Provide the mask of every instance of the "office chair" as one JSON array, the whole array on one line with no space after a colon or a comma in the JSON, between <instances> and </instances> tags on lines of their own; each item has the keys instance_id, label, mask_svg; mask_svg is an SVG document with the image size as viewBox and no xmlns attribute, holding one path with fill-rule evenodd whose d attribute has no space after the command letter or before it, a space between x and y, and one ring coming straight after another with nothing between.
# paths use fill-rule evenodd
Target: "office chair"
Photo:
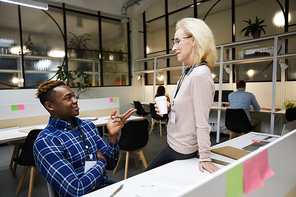
<instances>
[{"instance_id":1,"label":"office chair","mask_svg":"<svg viewBox=\"0 0 296 197\"><path fill-rule=\"evenodd\" d=\"M227 129L231 131L231 133L229 139L245 134L247 132L252 130L253 128L251 125L249 120L244 110L242 109L231 109L230 108L226 109L225 125Z\"/></svg>"},{"instance_id":2,"label":"office chair","mask_svg":"<svg viewBox=\"0 0 296 197\"><path fill-rule=\"evenodd\" d=\"M137 109L136 114L138 114L138 116L141 116L146 117L151 127L151 123L148 117L148 114L150 114L150 112L146 112L143 107L141 103L138 101L134 101L134 105L136 109Z\"/></svg>"},{"instance_id":3,"label":"office chair","mask_svg":"<svg viewBox=\"0 0 296 197\"><path fill-rule=\"evenodd\" d=\"M51 185L47 182L47 186L49 195L49 197L59 197L58 193L57 193Z\"/></svg>"},{"instance_id":4,"label":"office chair","mask_svg":"<svg viewBox=\"0 0 296 197\"><path fill-rule=\"evenodd\" d=\"M290 121L296 120L296 108L289 108L291 109L286 109L285 116L287 120L287 121L291 122Z\"/></svg>"},{"instance_id":5,"label":"office chair","mask_svg":"<svg viewBox=\"0 0 296 197\"><path fill-rule=\"evenodd\" d=\"M25 140L26 139L20 139L22 140L17 140L8 142L9 145L14 145L14 148L11 159L9 166L10 167L12 167L13 164L13 174L14 176L17 168L17 165L15 161L14 163L14 159L20 156L19 155L19 154L24 144Z\"/></svg>"},{"instance_id":6,"label":"office chair","mask_svg":"<svg viewBox=\"0 0 296 197\"><path fill-rule=\"evenodd\" d=\"M136 168L138 168L138 163L137 154L139 154L146 170L147 164L143 153L142 148L146 146L147 143L149 138L148 131L148 121L145 119L142 120L136 121L131 121L127 122L125 126L122 129L120 138L118 142L120 149L119 157L118 162L113 172L114 175L116 171L123 153L126 153L125 169L124 178L125 179L127 178L128 168L129 158L129 154L134 154L135 160Z\"/></svg>"},{"instance_id":7,"label":"office chair","mask_svg":"<svg viewBox=\"0 0 296 197\"><path fill-rule=\"evenodd\" d=\"M30 131L25 141L21 152L19 157L15 158L14 161L19 165L25 166L24 167L18 186L15 195L16 196L19 194L20 190L28 170L29 169L31 169L30 178L29 189L28 193L28 197L31 197L32 195L33 186L34 182L34 176L36 169L35 162L33 154L33 146L34 142L38 135L42 130L43 129L34 129Z\"/></svg>"},{"instance_id":8,"label":"office chair","mask_svg":"<svg viewBox=\"0 0 296 197\"><path fill-rule=\"evenodd\" d=\"M154 103L150 103L150 108L151 116L153 119L153 123L150 130L149 135L150 135L153 129L156 122L160 123L159 124L159 128L160 136L162 136L162 131L161 122L164 121L167 126L167 124L168 114L163 115L163 117L160 116L156 114L155 108L154 105L155 105Z\"/></svg>"}]
</instances>

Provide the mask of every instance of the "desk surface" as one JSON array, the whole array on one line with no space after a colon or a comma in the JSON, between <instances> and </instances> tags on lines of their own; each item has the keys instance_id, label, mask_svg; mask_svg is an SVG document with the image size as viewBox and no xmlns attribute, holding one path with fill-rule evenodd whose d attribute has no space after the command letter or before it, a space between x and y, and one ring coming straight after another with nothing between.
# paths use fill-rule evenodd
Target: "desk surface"
<instances>
[{"instance_id":1,"label":"desk surface","mask_svg":"<svg viewBox=\"0 0 296 197\"><path fill-rule=\"evenodd\" d=\"M185 190L193 184L203 183L207 178L213 175L206 171L203 173L200 172L198 168L199 158L194 158L192 159L175 161L159 167L154 169L137 175L121 181L114 184L91 193L85 196L87 197L104 196L110 196L120 185L124 185L122 189L116 195L116 197L134 196L141 195L146 192L149 193L143 196L172 196L169 194L177 194L182 191L177 188L182 186L182 190ZM252 143L252 139L257 139L264 138L268 136L274 136L269 134L257 133L252 132L247 134L217 145L216 145L211 148L216 148L226 146L232 146L237 148L241 148L248 145ZM211 158L216 159L230 163L234 162L235 160L213 153L211 153ZM157 185L162 185L166 187L173 186L176 190L170 189L164 191L162 187L159 191ZM215 164L221 168L226 167L224 166L217 164ZM275 136L273 137L277 138L280 136ZM154 186L152 187L152 183Z\"/></svg>"},{"instance_id":2,"label":"desk surface","mask_svg":"<svg viewBox=\"0 0 296 197\"><path fill-rule=\"evenodd\" d=\"M26 127L10 128L0 130L0 143L12 141L21 139L25 139L29 133L20 131L21 130L41 129L45 128L47 124L43 124L41 125L34 125ZM110 117L111 116L105 116L101 117L97 117L97 119L93 121L92 122L97 126L101 126L106 125ZM126 121L135 120L139 120L143 119L143 117L133 116L132 116Z\"/></svg>"},{"instance_id":3,"label":"desk surface","mask_svg":"<svg viewBox=\"0 0 296 197\"><path fill-rule=\"evenodd\" d=\"M261 110L257 112L257 111L250 110L251 113L269 113L270 115L271 111L272 110L265 108L261 108L263 109L259 109ZM273 113L279 115L283 115L285 114L285 110L279 110ZM211 105L211 110L218 110L218 106L213 105L212 107ZM221 106L221 110L226 110L227 108L231 108L229 107Z\"/></svg>"}]
</instances>

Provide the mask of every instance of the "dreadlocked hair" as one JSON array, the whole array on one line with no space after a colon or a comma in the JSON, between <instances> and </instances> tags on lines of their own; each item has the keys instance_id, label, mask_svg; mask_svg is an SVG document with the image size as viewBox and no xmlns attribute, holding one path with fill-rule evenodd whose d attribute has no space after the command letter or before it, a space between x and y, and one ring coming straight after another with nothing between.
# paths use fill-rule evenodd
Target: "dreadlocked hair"
<instances>
[{"instance_id":1,"label":"dreadlocked hair","mask_svg":"<svg viewBox=\"0 0 296 197\"><path fill-rule=\"evenodd\" d=\"M55 81L47 81L42 84L39 85L36 95L37 99L38 97L40 101L43 106L45 106L45 102L50 101L48 102L53 102L53 99L52 101L55 92L52 90L56 87L61 86L66 84L62 81L58 80L53 80Z\"/></svg>"}]
</instances>

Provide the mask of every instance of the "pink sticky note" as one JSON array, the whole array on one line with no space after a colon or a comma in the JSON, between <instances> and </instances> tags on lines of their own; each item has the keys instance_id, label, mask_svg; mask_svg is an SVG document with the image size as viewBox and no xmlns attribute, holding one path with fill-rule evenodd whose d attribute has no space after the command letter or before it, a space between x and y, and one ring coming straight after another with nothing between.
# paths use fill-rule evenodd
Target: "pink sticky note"
<instances>
[{"instance_id":1,"label":"pink sticky note","mask_svg":"<svg viewBox=\"0 0 296 197\"><path fill-rule=\"evenodd\" d=\"M257 157L257 161L258 167L261 177L262 181L263 180L269 177L274 175L274 173L270 168L268 158L268 149L267 149L263 151L256 156Z\"/></svg>"},{"instance_id":2,"label":"pink sticky note","mask_svg":"<svg viewBox=\"0 0 296 197\"><path fill-rule=\"evenodd\" d=\"M260 138L259 140L253 139L252 139L252 142L261 142Z\"/></svg>"},{"instance_id":3,"label":"pink sticky note","mask_svg":"<svg viewBox=\"0 0 296 197\"><path fill-rule=\"evenodd\" d=\"M24 110L25 108L24 109L24 104L20 104L19 106L18 104L18 110Z\"/></svg>"},{"instance_id":4,"label":"pink sticky note","mask_svg":"<svg viewBox=\"0 0 296 197\"><path fill-rule=\"evenodd\" d=\"M244 193L246 194L260 187L264 186L264 184L262 181L257 163L257 159L256 156L251 158L250 159L243 163L243 177Z\"/></svg>"},{"instance_id":5,"label":"pink sticky note","mask_svg":"<svg viewBox=\"0 0 296 197\"><path fill-rule=\"evenodd\" d=\"M113 98L109 98L109 100L112 104L113 101Z\"/></svg>"}]
</instances>

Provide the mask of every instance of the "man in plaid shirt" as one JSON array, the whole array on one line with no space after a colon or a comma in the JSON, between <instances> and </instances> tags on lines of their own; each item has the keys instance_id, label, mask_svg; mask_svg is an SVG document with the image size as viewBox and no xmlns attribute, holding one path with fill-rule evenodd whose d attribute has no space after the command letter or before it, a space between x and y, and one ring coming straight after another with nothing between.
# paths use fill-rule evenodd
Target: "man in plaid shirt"
<instances>
[{"instance_id":1,"label":"man in plaid shirt","mask_svg":"<svg viewBox=\"0 0 296 197\"><path fill-rule=\"evenodd\" d=\"M48 81L40 85L36 94L42 104L50 114L49 122L45 129L40 133L35 141L33 150L37 169L42 173L48 183L57 191L60 196L82 196L92 191L103 187L113 182L108 180L106 169L113 170L117 163L118 159L119 147L117 141L117 134L124 125L125 120L129 118L136 110L130 108L125 114L116 116L116 110L113 111L107 124L108 134L108 144L101 138L95 125L88 120L82 120L76 117L79 113L78 101L75 98L73 91L61 81L58 80L54 81Z\"/></svg>"}]
</instances>

